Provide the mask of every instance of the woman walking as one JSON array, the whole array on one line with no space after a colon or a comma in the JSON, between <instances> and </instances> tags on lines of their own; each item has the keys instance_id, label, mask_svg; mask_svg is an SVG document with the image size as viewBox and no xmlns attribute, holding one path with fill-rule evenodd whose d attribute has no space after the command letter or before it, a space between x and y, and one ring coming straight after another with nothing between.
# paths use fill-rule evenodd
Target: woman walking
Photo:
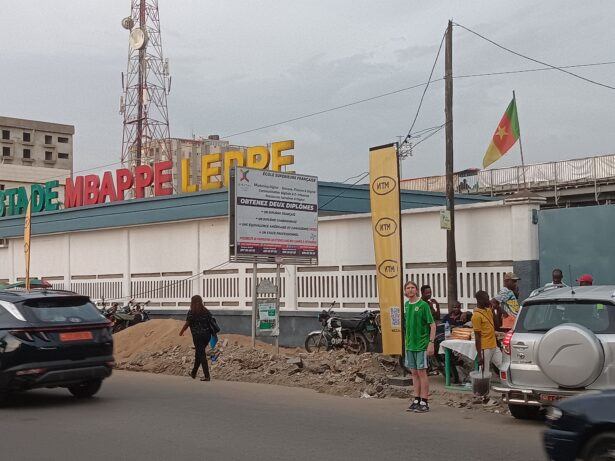
<instances>
[{"instance_id":1,"label":"woman walking","mask_svg":"<svg viewBox=\"0 0 615 461\"><path fill-rule=\"evenodd\" d=\"M189 375L195 380L200 365L204 375L201 381L210 381L210 377L207 359L205 351L210 341L212 333L212 329L211 325L212 319L212 315L204 305L202 298L198 295L194 295L191 299L190 309L187 315L185 323L178 335L182 336L188 327L190 328L195 349L195 356L194 367Z\"/></svg>"}]
</instances>

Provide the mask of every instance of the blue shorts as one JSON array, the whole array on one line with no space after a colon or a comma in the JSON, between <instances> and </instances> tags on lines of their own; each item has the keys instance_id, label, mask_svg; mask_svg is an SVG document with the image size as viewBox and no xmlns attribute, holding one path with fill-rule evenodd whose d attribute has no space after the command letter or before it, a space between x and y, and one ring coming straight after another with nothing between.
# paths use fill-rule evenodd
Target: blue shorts
<instances>
[{"instance_id":1,"label":"blue shorts","mask_svg":"<svg viewBox=\"0 0 615 461\"><path fill-rule=\"evenodd\" d=\"M425 351L406 351L405 356L405 364L406 368L420 370L428 368L428 357L426 349Z\"/></svg>"}]
</instances>

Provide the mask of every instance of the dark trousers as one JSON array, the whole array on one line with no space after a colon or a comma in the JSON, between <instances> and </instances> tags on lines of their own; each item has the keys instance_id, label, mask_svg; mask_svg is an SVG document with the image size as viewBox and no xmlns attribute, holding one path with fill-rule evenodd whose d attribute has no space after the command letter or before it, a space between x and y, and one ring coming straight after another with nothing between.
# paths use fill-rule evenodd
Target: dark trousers
<instances>
[{"instance_id":1,"label":"dark trousers","mask_svg":"<svg viewBox=\"0 0 615 461\"><path fill-rule=\"evenodd\" d=\"M193 369L193 373L197 373L199 366L201 366L205 377L210 377L206 353L206 348L209 343L211 338L211 333L200 335L193 335L193 341L195 349L195 359Z\"/></svg>"}]
</instances>

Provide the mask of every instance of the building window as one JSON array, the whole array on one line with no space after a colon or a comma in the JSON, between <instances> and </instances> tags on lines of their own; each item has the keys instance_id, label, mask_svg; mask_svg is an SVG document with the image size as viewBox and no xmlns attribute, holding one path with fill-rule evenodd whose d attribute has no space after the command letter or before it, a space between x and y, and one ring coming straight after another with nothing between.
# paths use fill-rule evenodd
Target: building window
<instances>
[{"instance_id":1,"label":"building window","mask_svg":"<svg viewBox=\"0 0 615 461\"><path fill-rule=\"evenodd\" d=\"M10 147L5 146L4 145L2 154L4 157L11 156L11 154Z\"/></svg>"},{"instance_id":2,"label":"building window","mask_svg":"<svg viewBox=\"0 0 615 461\"><path fill-rule=\"evenodd\" d=\"M45 159L46 161L50 161L53 160L53 153L50 151L45 151Z\"/></svg>"},{"instance_id":3,"label":"building window","mask_svg":"<svg viewBox=\"0 0 615 461\"><path fill-rule=\"evenodd\" d=\"M30 159L31 157L31 150L29 149L23 149L23 158L26 159Z\"/></svg>"},{"instance_id":4,"label":"building window","mask_svg":"<svg viewBox=\"0 0 615 461\"><path fill-rule=\"evenodd\" d=\"M5 140L9 140L10 138L10 131L8 130L2 130L2 139Z\"/></svg>"},{"instance_id":5,"label":"building window","mask_svg":"<svg viewBox=\"0 0 615 461\"><path fill-rule=\"evenodd\" d=\"M1 191L5 190L5 186L4 184L0 184L0 189Z\"/></svg>"},{"instance_id":6,"label":"building window","mask_svg":"<svg viewBox=\"0 0 615 461\"><path fill-rule=\"evenodd\" d=\"M31 133L27 132L24 132L23 135L23 141L26 142L30 142L31 140Z\"/></svg>"},{"instance_id":7,"label":"building window","mask_svg":"<svg viewBox=\"0 0 615 461\"><path fill-rule=\"evenodd\" d=\"M68 143L69 141L70 140L66 137L58 137L58 143Z\"/></svg>"},{"instance_id":8,"label":"building window","mask_svg":"<svg viewBox=\"0 0 615 461\"><path fill-rule=\"evenodd\" d=\"M52 144L52 136L50 135L45 135L45 144Z\"/></svg>"},{"instance_id":9,"label":"building window","mask_svg":"<svg viewBox=\"0 0 615 461\"><path fill-rule=\"evenodd\" d=\"M69 154L67 153L58 153L58 158L61 159L67 159L69 158Z\"/></svg>"}]
</instances>

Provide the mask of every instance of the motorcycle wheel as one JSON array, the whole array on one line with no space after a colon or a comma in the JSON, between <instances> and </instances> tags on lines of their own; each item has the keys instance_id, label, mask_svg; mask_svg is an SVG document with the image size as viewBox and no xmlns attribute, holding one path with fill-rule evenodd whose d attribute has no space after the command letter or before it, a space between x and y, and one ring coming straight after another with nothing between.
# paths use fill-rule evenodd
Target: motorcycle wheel
<instances>
[{"instance_id":1,"label":"motorcycle wheel","mask_svg":"<svg viewBox=\"0 0 615 461\"><path fill-rule=\"evenodd\" d=\"M367 341L364 335L361 333L352 332L354 333L350 333L349 337L346 343L345 347L348 352L356 354L361 354L367 352Z\"/></svg>"},{"instance_id":2,"label":"motorcycle wheel","mask_svg":"<svg viewBox=\"0 0 615 461\"><path fill-rule=\"evenodd\" d=\"M331 348L328 340L324 334L320 333L312 333L307 336L305 342L305 350L310 353L322 351L327 351Z\"/></svg>"},{"instance_id":3,"label":"motorcycle wheel","mask_svg":"<svg viewBox=\"0 0 615 461\"><path fill-rule=\"evenodd\" d=\"M113 326L112 330L112 334L119 333L117 332L121 331L126 328L125 322L116 322Z\"/></svg>"}]
</instances>

